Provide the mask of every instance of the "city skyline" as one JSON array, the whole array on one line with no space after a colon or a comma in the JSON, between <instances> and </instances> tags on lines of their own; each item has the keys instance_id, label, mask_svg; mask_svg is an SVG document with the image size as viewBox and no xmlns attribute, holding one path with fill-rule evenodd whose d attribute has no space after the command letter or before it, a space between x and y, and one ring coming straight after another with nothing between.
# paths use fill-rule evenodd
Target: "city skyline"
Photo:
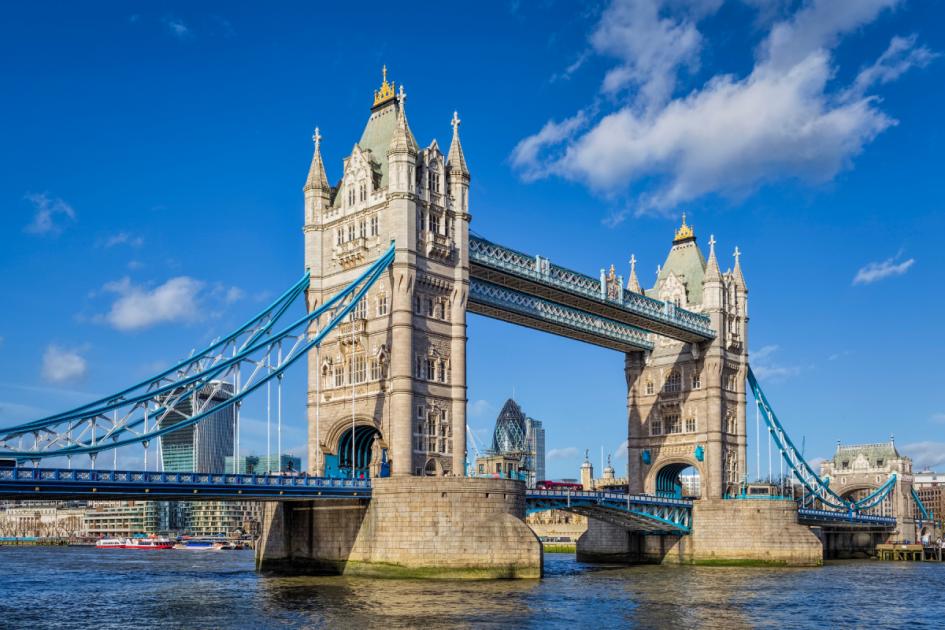
<instances>
[{"instance_id":1,"label":"city skyline","mask_svg":"<svg viewBox=\"0 0 945 630\"><path fill-rule=\"evenodd\" d=\"M935 437L945 419L935 322L925 314L942 304L932 288L944 258L928 234L941 216L942 184L934 179L937 140L942 139L934 105L942 95L942 35L929 28L941 11L914 3L865 3L858 15L834 15L826 5L764 14L737 3L703 11L662 9L660 26L693 33L692 46L656 69L637 66L645 50L614 49L605 24L629 27L645 19L618 2L573 17L580 28L563 32L534 6L498 7L499 24L474 15L455 37L471 55L464 61L419 58L408 43L390 40L381 50L333 52L334 34L315 41L283 14L275 40L275 23L241 7L134 14L119 5L98 5L87 31L64 31L79 7L65 8L46 37L28 40L7 26L3 46L19 52L19 71L7 78L16 93L5 133L13 150L0 177L8 295L18 309L0 315L0 421L10 425L79 404L167 366L242 322L297 277L301 270L302 187L311 154L312 128L319 125L329 178L333 183L365 120L383 63L407 90L411 124L419 143L448 146L450 115L458 109L471 180L472 231L592 275L614 263L626 277L631 254L646 289L667 252L684 210L702 248L714 233L723 270L737 244L750 289L750 361L792 435L807 442L808 457L831 457L834 443L880 442L895 432L900 449L920 466L945 464L945 443ZM585 448L605 447L620 470L626 418L622 355L474 316L469 319L469 424L481 444L509 393L545 424L549 477L575 477ZM776 95L798 109L778 114L772 100L761 100L771 115L758 125L797 131L793 122L823 125L838 148L832 154L808 136L787 147L761 132L743 137L755 163L735 161L714 138L693 137L692 120ZM285 451L305 454L304 375L298 369L286 379ZM242 454L266 452L265 404L255 401L242 411ZM380 11L357 36L369 42L398 17ZM830 33L814 32L808 23L815 8L833 19ZM658 154L649 143L662 129L679 161ZM475 40L476 27L491 28L499 42L493 51ZM19 6L9 24L35 24L41 16ZM630 151L602 142L627 131ZM746 28L726 37L721 21L736 20ZM656 32L638 45L665 52ZM765 93L770 76L787 93ZM796 35L790 47L778 38L789 31ZM129 54L107 62L103 58L119 49ZM521 64L502 65L503 53ZM823 160L802 161L813 150Z\"/></svg>"}]
</instances>

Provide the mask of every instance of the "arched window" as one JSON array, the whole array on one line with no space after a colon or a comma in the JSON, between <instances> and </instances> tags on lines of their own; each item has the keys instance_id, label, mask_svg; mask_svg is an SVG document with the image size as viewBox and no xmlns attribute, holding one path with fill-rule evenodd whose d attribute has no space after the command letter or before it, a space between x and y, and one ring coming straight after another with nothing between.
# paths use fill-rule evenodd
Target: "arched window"
<instances>
[{"instance_id":1,"label":"arched window","mask_svg":"<svg viewBox=\"0 0 945 630\"><path fill-rule=\"evenodd\" d=\"M653 395L655 392L654 384L651 380L647 380L645 386L645 393L648 395Z\"/></svg>"}]
</instances>

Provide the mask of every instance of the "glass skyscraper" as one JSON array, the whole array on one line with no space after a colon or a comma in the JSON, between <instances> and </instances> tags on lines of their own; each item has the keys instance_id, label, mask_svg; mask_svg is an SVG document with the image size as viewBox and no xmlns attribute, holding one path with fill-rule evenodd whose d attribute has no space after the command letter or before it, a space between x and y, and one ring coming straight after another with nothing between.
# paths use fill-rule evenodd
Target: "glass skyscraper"
<instances>
[{"instance_id":1,"label":"glass skyscraper","mask_svg":"<svg viewBox=\"0 0 945 630\"><path fill-rule=\"evenodd\" d=\"M233 456L234 444L235 405L214 412L196 425L187 426L160 437L161 454L163 470L167 472L185 472L218 473L231 472L225 469L226 459ZM176 402L173 409L159 423L161 428L172 426L190 418L202 410L225 401L232 396L233 389L230 383L213 381L194 396L188 396ZM171 393L165 401L170 402L175 394Z\"/></svg>"},{"instance_id":2,"label":"glass skyscraper","mask_svg":"<svg viewBox=\"0 0 945 630\"><path fill-rule=\"evenodd\" d=\"M517 472L524 473L526 482L529 487L534 487L536 482L545 478L545 433L540 421L527 417L519 405L512 399L508 399L502 408L497 418L493 436L492 447L485 458L499 456L508 460L518 460Z\"/></svg>"}]
</instances>

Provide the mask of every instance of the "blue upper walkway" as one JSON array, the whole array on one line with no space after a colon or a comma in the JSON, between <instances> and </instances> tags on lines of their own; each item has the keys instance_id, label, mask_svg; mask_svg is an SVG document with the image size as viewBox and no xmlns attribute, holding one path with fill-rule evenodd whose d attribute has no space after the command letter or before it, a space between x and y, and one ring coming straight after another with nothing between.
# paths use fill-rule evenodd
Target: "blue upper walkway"
<instances>
[{"instance_id":1,"label":"blue upper walkway","mask_svg":"<svg viewBox=\"0 0 945 630\"><path fill-rule=\"evenodd\" d=\"M551 330L540 323L510 319L521 316L521 309L514 308L527 296L540 300L546 305L558 305L599 320L596 325L612 329L620 325L618 343L636 345L638 349L650 349L647 341L639 342L630 331L642 336L652 332L685 342L701 342L715 338L709 317L680 308L671 303L657 300L623 288L611 297L601 280L552 264L548 259L523 253L478 237L470 236L469 243L470 276L471 284L470 310L494 317L571 336L562 330ZM606 346L613 334L609 331L599 339L582 339ZM497 302L501 296L513 307L504 312ZM495 288L505 289L506 295L500 296Z\"/></svg>"}]
</instances>

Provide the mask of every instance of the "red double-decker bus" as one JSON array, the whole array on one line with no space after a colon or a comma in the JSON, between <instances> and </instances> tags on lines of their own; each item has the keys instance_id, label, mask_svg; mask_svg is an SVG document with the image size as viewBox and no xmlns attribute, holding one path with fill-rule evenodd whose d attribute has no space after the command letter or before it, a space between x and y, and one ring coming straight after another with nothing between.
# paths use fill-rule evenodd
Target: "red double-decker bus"
<instances>
[{"instance_id":1,"label":"red double-decker bus","mask_svg":"<svg viewBox=\"0 0 945 630\"><path fill-rule=\"evenodd\" d=\"M570 482L565 482L546 480L542 480L537 482L536 483L536 489L547 490L563 490L582 491L583 487L580 483Z\"/></svg>"}]
</instances>

